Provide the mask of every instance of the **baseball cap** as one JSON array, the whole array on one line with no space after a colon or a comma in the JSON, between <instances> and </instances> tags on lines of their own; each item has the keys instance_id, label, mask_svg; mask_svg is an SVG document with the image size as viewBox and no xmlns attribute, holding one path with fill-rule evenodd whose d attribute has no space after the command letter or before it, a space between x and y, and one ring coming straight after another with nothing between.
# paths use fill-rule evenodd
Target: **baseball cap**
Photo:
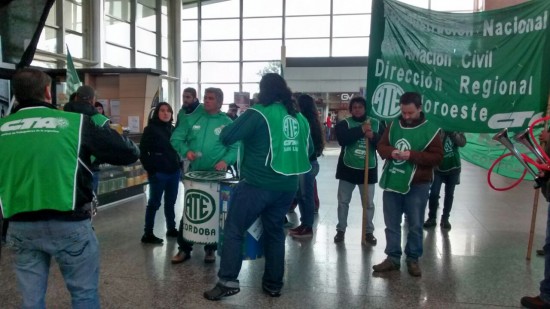
<instances>
[{"instance_id":1,"label":"baseball cap","mask_svg":"<svg viewBox=\"0 0 550 309\"><path fill-rule=\"evenodd\" d=\"M82 100L90 100L95 97L95 91L92 87L87 85L83 85L78 88L76 92L79 99Z\"/></svg>"}]
</instances>

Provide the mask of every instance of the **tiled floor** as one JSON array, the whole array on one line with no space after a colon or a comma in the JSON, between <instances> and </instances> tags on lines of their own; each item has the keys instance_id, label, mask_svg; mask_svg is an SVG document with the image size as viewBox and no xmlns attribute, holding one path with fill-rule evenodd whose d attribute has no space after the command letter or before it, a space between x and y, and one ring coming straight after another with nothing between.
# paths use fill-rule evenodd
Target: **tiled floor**
<instances>
[{"instance_id":1,"label":"tiled floor","mask_svg":"<svg viewBox=\"0 0 550 309\"><path fill-rule=\"evenodd\" d=\"M101 303L103 308L388 308L479 308L520 307L519 299L526 294L537 294L539 282L543 274L543 260L534 253L530 262L525 259L534 194L530 183L524 183L511 191L497 192L490 189L486 183L486 171L467 163L463 165L462 184L457 187L454 206L451 216L452 230L444 232L437 228L424 233L424 255L421 260L423 275L420 279L411 277L403 266L400 272L374 276L371 266L384 260L385 239L380 189L376 194L375 234L379 241L376 247L360 246L361 211L357 190L351 205L345 243L335 245L333 241L337 219L335 168L339 149L332 143L320 160L321 170L318 179L321 208L315 223L314 239L297 241L287 237L285 284L281 298L271 298L262 293L260 285L264 259L244 262L240 277L241 293L218 302L210 302L202 298L202 292L215 284L219 258L215 265L204 265L202 247L196 246L192 259L181 265L170 265L170 258L177 250L177 243L170 238L163 246L149 246L140 244L146 200L144 196L114 207L103 208L94 221L101 248L101 272L100 283ZM19 308L20 301L11 265L12 255L5 247L0 264L0 308ZM55 263L53 263L47 296L47 308L70 308L69 296ZM535 233L535 249L542 247L547 207L541 195ZM163 215L158 211L155 232L159 236L164 234ZM299 222L299 213L289 216L293 222ZM497 178L498 184L503 185L508 181ZM177 216L182 212L180 198Z\"/></svg>"}]
</instances>

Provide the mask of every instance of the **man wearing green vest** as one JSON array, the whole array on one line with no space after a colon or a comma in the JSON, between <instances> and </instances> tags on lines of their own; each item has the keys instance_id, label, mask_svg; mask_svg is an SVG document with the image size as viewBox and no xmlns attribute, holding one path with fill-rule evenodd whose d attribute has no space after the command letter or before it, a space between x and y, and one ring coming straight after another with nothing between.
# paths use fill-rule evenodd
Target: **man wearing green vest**
<instances>
[{"instance_id":1,"label":"man wearing green vest","mask_svg":"<svg viewBox=\"0 0 550 309\"><path fill-rule=\"evenodd\" d=\"M420 94L415 92L406 92L400 98L401 115L391 123L384 133L378 145L378 151L381 157L386 160L380 182L380 187L384 189L383 198L383 208L385 225L386 243L385 253L389 256L381 263L373 266L374 272L386 272L400 269L402 251L401 244L401 224L404 213L408 224L407 242L405 247L406 261L409 274L416 277L422 276L418 260L423 254L423 219L434 168L440 164L443 158L443 150L438 128L426 119L422 109L422 103Z\"/></svg>"},{"instance_id":2,"label":"man wearing green vest","mask_svg":"<svg viewBox=\"0 0 550 309\"><path fill-rule=\"evenodd\" d=\"M179 155L189 160L189 171L226 171L228 166L235 163L237 158L237 154L238 144L227 146L222 144L219 137L222 129L233 122L225 113L221 112L221 107L223 104L223 93L221 89L212 87L205 90L204 101L203 106L201 110L196 110L191 114L187 115L183 118L174 131L170 140L173 147ZM189 259L193 248L193 244L183 239L183 227L180 223L180 228L178 236L179 251L171 260L173 264L177 264ZM217 244L209 244L204 246L205 254L204 263L215 263L215 251L217 248Z\"/></svg>"},{"instance_id":3,"label":"man wearing green vest","mask_svg":"<svg viewBox=\"0 0 550 309\"><path fill-rule=\"evenodd\" d=\"M375 185L378 181L377 172L377 167L376 146L381 136L384 131L384 127L375 119L366 117L367 105L366 100L362 97L355 97L350 100L349 109L351 116L338 123L335 128L336 133L336 137L341 147L341 151L338 161L336 173L336 178L339 179L337 199L338 197L338 223L336 227L337 233L333 241L337 243L344 241L348 215L349 206L355 186L358 186L361 197L362 208L366 208L367 215L366 234L366 241L371 245L377 245L377 240L373 233L374 229L373 221L375 208L374 203ZM368 192L365 192L364 187L366 144L367 140L369 144L368 163ZM368 193L368 200L365 205L364 195Z\"/></svg>"},{"instance_id":4,"label":"man wearing green vest","mask_svg":"<svg viewBox=\"0 0 550 309\"><path fill-rule=\"evenodd\" d=\"M99 280L99 247L91 222L92 211L91 204L93 196L92 190L91 155L109 164L122 165L133 163L139 158L139 148L129 140L119 135L116 131L98 126L86 115L60 111L51 106L51 78L41 71L34 69L23 69L15 73L12 79L14 94L18 104L11 115L0 120L0 142L3 162L0 166L0 204L3 216L11 221L6 240L15 253L14 265L19 289L22 294L24 308L45 308L45 296L52 256L56 260L71 296L73 308L99 308L98 284Z\"/></svg>"},{"instance_id":5,"label":"man wearing green vest","mask_svg":"<svg viewBox=\"0 0 550 309\"><path fill-rule=\"evenodd\" d=\"M83 114L89 116L96 125L108 128L110 127L110 121L108 117L98 112L94 105L96 97L95 90L90 86L84 85L79 87L75 93L75 99L64 105L64 111ZM99 180L99 174L100 170L99 166L101 162L93 158L92 163L90 167L93 172L93 191L97 196Z\"/></svg>"},{"instance_id":6,"label":"man wearing green vest","mask_svg":"<svg viewBox=\"0 0 550 309\"><path fill-rule=\"evenodd\" d=\"M445 183L445 190L444 205L440 224L441 228L446 230L451 229L451 225L449 221L450 212L453 204L455 186L460 183L461 162L460 159L459 147L464 147L466 143L466 139L463 133L459 132L454 132L442 131L442 137L444 154L442 163L434 170L434 180L431 186L428 205L429 209L428 218L424 224L424 228L431 228L436 226L437 209L439 205L440 192L442 183Z\"/></svg>"},{"instance_id":7,"label":"man wearing green vest","mask_svg":"<svg viewBox=\"0 0 550 309\"><path fill-rule=\"evenodd\" d=\"M298 175L308 172L311 168L308 151L313 152L308 121L298 112L292 99L292 94L285 81L279 74L269 73L261 77L260 86L259 102L242 114L230 125L224 128L220 136L222 143L228 146L242 140L244 152L241 168L241 179L234 191L225 225L220 267L216 286L202 295L209 300L219 300L223 297L234 295L240 291L238 276L242 265L242 245L245 232L259 216L263 225L265 264L262 286L265 293L272 297L280 296L284 273L285 236L283 226L285 216L298 188Z\"/></svg>"}]
</instances>

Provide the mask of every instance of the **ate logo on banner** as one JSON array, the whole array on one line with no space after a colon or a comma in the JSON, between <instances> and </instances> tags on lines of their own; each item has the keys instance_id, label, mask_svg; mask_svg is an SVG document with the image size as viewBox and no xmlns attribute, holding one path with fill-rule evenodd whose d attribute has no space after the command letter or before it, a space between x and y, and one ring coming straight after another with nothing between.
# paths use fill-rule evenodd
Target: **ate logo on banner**
<instances>
[{"instance_id":1,"label":"ate logo on banner","mask_svg":"<svg viewBox=\"0 0 550 309\"><path fill-rule=\"evenodd\" d=\"M204 223L210 220L214 216L216 207L216 203L213 197L205 191L190 189L185 196L185 215L189 222L196 224Z\"/></svg>"},{"instance_id":2,"label":"ate logo on banner","mask_svg":"<svg viewBox=\"0 0 550 309\"><path fill-rule=\"evenodd\" d=\"M388 82L384 82L377 87L374 92L372 98L373 111L377 116L385 118L392 118L397 117L400 113L399 99L404 92L402 88L397 84Z\"/></svg>"}]
</instances>

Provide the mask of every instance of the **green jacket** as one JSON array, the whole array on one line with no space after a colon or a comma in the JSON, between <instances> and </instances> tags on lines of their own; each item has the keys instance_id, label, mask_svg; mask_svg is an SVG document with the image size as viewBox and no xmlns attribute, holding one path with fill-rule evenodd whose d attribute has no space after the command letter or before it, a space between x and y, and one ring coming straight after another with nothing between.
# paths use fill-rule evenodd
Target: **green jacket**
<instances>
[{"instance_id":1,"label":"green jacket","mask_svg":"<svg viewBox=\"0 0 550 309\"><path fill-rule=\"evenodd\" d=\"M193 151L199 156L190 163L189 171L205 171L214 170L214 165L223 159L228 165L236 163L238 144L232 145L227 147L222 144L219 138L220 133L224 127L232 123L232 120L223 113L211 115L207 113L202 109L197 109L192 113L187 115L183 118L175 129L170 140L171 144L181 157L186 158L188 151Z\"/></svg>"}]
</instances>

